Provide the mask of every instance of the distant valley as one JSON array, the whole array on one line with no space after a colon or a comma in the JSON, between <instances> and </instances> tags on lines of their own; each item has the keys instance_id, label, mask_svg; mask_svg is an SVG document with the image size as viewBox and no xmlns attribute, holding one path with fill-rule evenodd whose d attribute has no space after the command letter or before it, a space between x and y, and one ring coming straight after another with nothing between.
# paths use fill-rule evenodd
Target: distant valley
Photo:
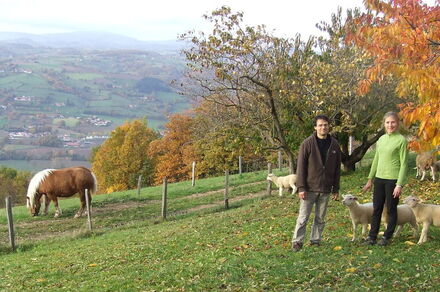
<instances>
[{"instance_id":1,"label":"distant valley","mask_svg":"<svg viewBox=\"0 0 440 292\"><path fill-rule=\"evenodd\" d=\"M92 147L99 145L113 129L127 120L138 118L146 118L150 127L161 130L170 114L183 111L190 107L190 102L186 97L179 95L171 85L173 80L180 82L183 75L184 61L179 52L183 45L173 42L143 42L124 37L97 33L81 38L81 34L53 35L45 42L42 36L11 34L0 33L0 162L13 168L15 160L26 161L56 161L56 168L87 161ZM22 163L17 163L18 168L31 170L42 166L33 167L30 162L28 167ZM128 49L124 49L124 39Z\"/></svg>"}]
</instances>

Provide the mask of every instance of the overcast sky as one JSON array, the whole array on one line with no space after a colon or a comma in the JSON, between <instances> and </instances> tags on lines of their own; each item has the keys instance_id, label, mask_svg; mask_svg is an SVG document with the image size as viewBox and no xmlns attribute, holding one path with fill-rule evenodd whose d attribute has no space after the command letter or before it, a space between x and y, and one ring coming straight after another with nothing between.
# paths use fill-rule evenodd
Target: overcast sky
<instances>
[{"instance_id":1,"label":"overcast sky","mask_svg":"<svg viewBox=\"0 0 440 292\"><path fill-rule=\"evenodd\" d=\"M363 7L362 0L268 0L264 1L248 0L227 0L221 1L215 0L0 0L0 31L28 32L37 34L79 31L101 31L121 34L143 40L171 40L176 39L178 35L192 29L199 31L205 29L207 22L202 19L202 15L224 5L230 6L235 11L244 11L244 22L249 25L265 24L269 30L274 29L277 36L294 37L296 33L306 36L319 33L314 24L322 20L328 21L339 5L344 9L358 7Z\"/></svg>"}]
</instances>

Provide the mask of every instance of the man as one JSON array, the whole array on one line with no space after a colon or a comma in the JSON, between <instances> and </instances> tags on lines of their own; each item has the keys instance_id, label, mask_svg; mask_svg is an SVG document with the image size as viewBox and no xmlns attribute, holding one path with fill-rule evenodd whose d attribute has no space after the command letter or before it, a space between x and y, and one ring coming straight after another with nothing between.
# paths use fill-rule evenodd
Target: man
<instances>
[{"instance_id":1,"label":"man","mask_svg":"<svg viewBox=\"0 0 440 292\"><path fill-rule=\"evenodd\" d=\"M334 200L338 200L339 192L341 161L341 153L338 141L329 135L329 120L327 116L319 115L314 118L314 128L316 132L302 142L300 147L297 164L297 183L300 201L300 207L292 242L292 251L300 251L302 247L306 231L306 226L313 207L315 204L315 215L310 238L310 244L320 246L321 237L325 224L325 218L330 194L332 194Z\"/></svg>"}]
</instances>

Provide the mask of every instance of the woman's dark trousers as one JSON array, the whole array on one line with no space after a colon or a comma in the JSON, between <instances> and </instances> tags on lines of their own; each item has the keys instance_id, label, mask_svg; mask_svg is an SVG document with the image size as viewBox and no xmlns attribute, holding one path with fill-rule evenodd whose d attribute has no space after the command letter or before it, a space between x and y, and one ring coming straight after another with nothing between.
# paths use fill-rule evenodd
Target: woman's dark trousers
<instances>
[{"instance_id":1,"label":"woman's dark trousers","mask_svg":"<svg viewBox=\"0 0 440 292\"><path fill-rule=\"evenodd\" d=\"M370 239L376 240L378 232L379 232L382 214L385 205L387 209L389 223L388 221L387 227L384 233L384 238L389 239L391 238L394 232L396 226L397 220L397 206L399 202L399 198L393 198L393 192L396 185L397 180L393 180L376 178L374 180L373 203L374 210L373 213L371 227L369 234Z\"/></svg>"}]
</instances>

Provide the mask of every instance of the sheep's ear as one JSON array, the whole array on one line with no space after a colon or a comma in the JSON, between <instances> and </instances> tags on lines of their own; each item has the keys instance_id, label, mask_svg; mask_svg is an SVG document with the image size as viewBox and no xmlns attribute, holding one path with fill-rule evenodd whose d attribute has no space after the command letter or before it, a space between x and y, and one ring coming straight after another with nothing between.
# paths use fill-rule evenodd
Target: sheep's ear
<instances>
[{"instance_id":1,"label":"sheep's ear","mask_svg":"<svg viewBox=\"0 0 440 292\"><path fill-rule=\"evenodd\" d=\"M353 198L354 200L358 200L358 199L355 195Z\"/></svg>"}]
</instances>

